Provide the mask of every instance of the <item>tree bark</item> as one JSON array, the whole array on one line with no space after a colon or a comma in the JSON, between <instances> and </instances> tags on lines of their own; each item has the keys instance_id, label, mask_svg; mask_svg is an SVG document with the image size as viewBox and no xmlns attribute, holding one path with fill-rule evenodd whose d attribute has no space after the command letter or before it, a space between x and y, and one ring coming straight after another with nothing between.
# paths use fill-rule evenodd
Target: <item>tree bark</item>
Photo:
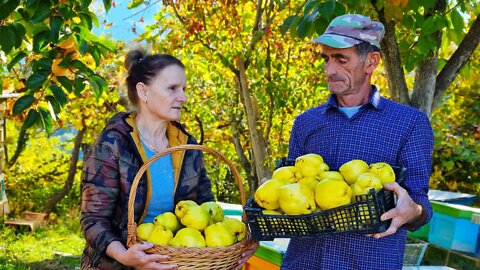
<instances>
[{"instance_id":1,"label":"tree bark","mask_svg":"<svg viewBox=\"0 0 480 270\"><path fill-rule=\"evenodd\" d=\"M264 164L267 154L267 145L261 133L257 128L260 125L257 125L256 116L254 113L252 102L251 100L247 82L247 76L245 70L245 63L241 55L238 55L237 66L238 72L238 85L243 102L243 104L245 107L247 119L251 140L251 145L253 153L253 158L257 176L261 179L264 178L269 177L269 170Z\"/></svg>"},{"instance_id":2,"label":"tree bark","mask_svg":"<svg viewBox=\"0 0 480 270\"><path fill-rule=\"evenodd\" d=\"M399 50L395 34L395 22L391 21L386 21L383 10L378 11L380 21L385 25L385 34L381 43L382 59L383 59L389 87L389 92L392 99L403 104L408 104L410 103L405 77L400 58Z\"/></svg>"},{"instance_id":3,"label":"tree bark","mask_svg":"<svg viewBox=\"0 0 480 270\"><path fill-rule=\"evenodd\" d=\"M252 167L250 162L248 158L245 154L241 144L240 138L240 134L238 121L233 111L230 118L231 126L230 124L231 129L234 146L241 165L245 172L247 172L247 181L249 185L250 189L250 193L258 187L258 183L256 173Z\"/></svg>"},{"instance_id":4,"label":"tree bark","mask_svg":"<svg viewBox=\"0 0 480 270\"><path fill-rule=\"evenodd\" d=\"M87 129L84 123L82 130L78 131L78 132L75 138L74 147L72 151L72 158L70 163L68 175L64 185L62 189L56 194L52 196L43 209L42 212L47 214L51 213L56 204L69 193L72 187L75 177L79 156L81 146L82 148L82 143L83 137Z\"/></svg>"},{"instance_id":5,"label":"tree bark","mask_svg":"<svg viewBox=\"0 0 480 270\"><path fill-rule=\"evenodd\" d=\"M16 162L25 148L27 142L29 138L29 134L26 129L22 127L19 133L17 141L17 145L14 153L11 159L7 160L6 161L7 167L12 167ZM7 153L6 149L4 153Z\"/></svg>"}]
</instances>

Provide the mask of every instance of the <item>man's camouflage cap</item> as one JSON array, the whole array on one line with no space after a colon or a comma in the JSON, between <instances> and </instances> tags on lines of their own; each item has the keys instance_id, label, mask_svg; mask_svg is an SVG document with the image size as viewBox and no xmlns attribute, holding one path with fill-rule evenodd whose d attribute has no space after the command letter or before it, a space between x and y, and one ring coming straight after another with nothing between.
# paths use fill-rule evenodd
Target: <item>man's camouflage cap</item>
<instances>
[{"instance_id":1,"label":"man's camouflage cap","mask_svg":"<svg viewBox=\"0 0 480 270\"><path fill-rule=\"evenodd\" d=\"M335 48L348 48L356 45L364 41L380 49L380 42L384 35L384 27L382 23L375 21L373 21L368 17L357 14L347 14L345 15L339 16L332 20L324 33L319 37L313 40L314 42L326 45Z\"/></svg>"}]
</instances>

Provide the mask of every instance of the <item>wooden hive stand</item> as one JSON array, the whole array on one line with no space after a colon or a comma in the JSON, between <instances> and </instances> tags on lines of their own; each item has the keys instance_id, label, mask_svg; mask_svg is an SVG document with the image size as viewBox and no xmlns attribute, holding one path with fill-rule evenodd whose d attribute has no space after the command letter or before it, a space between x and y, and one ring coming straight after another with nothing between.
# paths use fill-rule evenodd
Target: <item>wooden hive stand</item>
<instances>
[{"instance_id":1,"label":"wooden hive stand","mask_svg":"<svg viewBox=\"0 0 480 270\"><path fill-rule=\"evenodd\" d=\"M48 214L46 213L40 213L34 212L26 211L21 215L24 217L20 219L6 220L3 222L7 225L16 226L28 226L32 232L34 231L45 223L48 216Z\"/></svg>"}]
</instances>

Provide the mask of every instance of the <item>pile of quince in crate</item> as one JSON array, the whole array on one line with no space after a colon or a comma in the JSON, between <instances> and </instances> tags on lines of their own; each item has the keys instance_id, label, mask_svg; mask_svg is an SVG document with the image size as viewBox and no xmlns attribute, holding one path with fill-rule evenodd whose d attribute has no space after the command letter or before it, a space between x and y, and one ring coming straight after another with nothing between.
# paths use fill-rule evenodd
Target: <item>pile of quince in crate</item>
<instances>
[{"instance_id":1,"label":"pile of quince in crate","mask_svg":"<svg viewBox=\"0 0 480 270\"><path fill-rule=\"evenodd\" d=\"M263 208L262 213L269 215L300 215L334 208L354 202L357 195L368 194L369 190L373 188L377 191L383 188L383 184L395 182L395 173L389 164L382 162L370 164L358 159L352 160L342 165L338 171L330 171L328 166L319 154L307 154L296 158L294 166L286 166L276 169L273 173L271 179L263 183L254 193L254 199L259 206Z\"/></svg>"},{"instance_id":2,"label":"pile of quince in crate","mask_svg":"<svg viewBox=\"0 0 480 270\"><path fill-rule=\"evenodd\" d=\"M246 237L247 231L246 225L238 219L225 216L222 207L215 202L206 202L199 205L195 202L190 200L184 200L177 203L173 212L166 212L155 217L153 223L142 223L137 228L137 237L143 240L159 245L165 245L179 247L222 247L232 245L242 240Z\"/></svg>"}]
</instances>

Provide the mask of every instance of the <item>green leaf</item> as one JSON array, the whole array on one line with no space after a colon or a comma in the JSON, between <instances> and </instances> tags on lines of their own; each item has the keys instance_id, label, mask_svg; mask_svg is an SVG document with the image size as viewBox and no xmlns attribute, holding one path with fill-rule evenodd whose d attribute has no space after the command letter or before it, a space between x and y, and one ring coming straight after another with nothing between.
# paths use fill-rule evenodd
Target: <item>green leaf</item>
<instances>
[{"instance_id":1,"label":"green leaf","mask_svg":"<svg viewBox=\"0 0 480 270\"><path fill-rule=\"evenodd\" d=\"M67 77L61 76L62 77L57 77L58 82L60 82L60 83L67 91L71 92L72 90L72 83Z\"/></svg>"},{"instance_id":2,"label":"green leaf","mask_svg":"<svg viewBox=\"0 0 480 270\"><path fill-rule=\"evenodd\" d=\"M36 100L36 98L32 95L25 95L16 100L12 108L12 114L14 115L18 115L31 106Z\"/></svg>"},{"instance_id":3,"label":"green leaf","mask_svg":"<svg viewBox=\"0 0 480 270\"><path fill-rule=\"evenodd\" d=\"M52 16L50 19L50 33L49 38L52 43L57 43L59 38L59 32L63 24L63 19L59 16Z\"/></svg>"},{"instance_id":4,"label":"green leaf","mask_svg":"<svg viewBox=\"0 0 480 270\"><path fill-rule=\"evenodd\" d=\"M299 21L297 31L298 36L302 39L308 36L309 36L310 33L314 31L314 26L310 19L308 17L304 17Z\"/></svg>"},{"instance_id":5,"label":"green leaf","mask_svg":"<svg viewBox=\"0 0 480 270\"><path fill-rule=\"evenodd\" d=\"M79 77L76 77L74 83L74 92L76 96L80 95L83 91L85 87L84 79Z\"/></svg>"},{"instance_id":6,"label":"green leaf","mask_svg":"<svg viewBox=\"0 0 480 270\"><path fill-rule=\"evenodd\" d=\"M328 27L329 23L330 22L322 18L320 18L315 21L315 30L317 34L321 35L325 30Z\"/></svg>"},{"instance_id":7,"label":"green leaf","mask_svg":"<svg viewBox=\"0 0 480 270\"><path fill-rule=\"evenodd\" d=\"M103 55L105 56L109 53L107 52L116 52L117 50L115 46L114 42L111 41L107 39L103 39L99 41L97 45L98 45L99 49L101 50ZM105 51L106 49L106 53Z\"/></svg>"},{"instance_id":8,"label":"green leaf","mask_svg":"<svg viewBox=\"0 0 480 270\"><path fill-rule=\"evenodd\" d=\"M50 72L51 70L52 61L50 58L44 57L45 58L40 58L42 59L32 61L31 67L33 72L44 71Z\"/></svg>"},{"instance_id":9,"label":"green leaf","mask_svg":"<svg viewBox=\"0 0 480 270\"><path fill-rule=\"evenodd\" d=\"M52 112L53 110L53 115L54 115L56 119L58 115L61 111L61 106L58 102L54 96L48 95L44 97L45 98L49 104L51 108Z\"/></svg>"},{"instance_id":10,"label":"green leaf","mask_svg":"<svg viewBox=\"0 0 480 270\"><path fill-rule=\"evenodd\" d=\"M41 125L40 127L44 129L48 136L50 136L52 133L52 124L53 122L52 117L48 110L47 109L43 107L39 107L38 109L40 113L40 119L41 117L40 125Z\"/></svg>"},{"instance_id":11,"label":"green leaf","mask_svg":"<svg viewBox=\"0 0 480 270\"><path fill-rule=\"evenodd\" d=\"M46 80L49 74L46 72L35 72L29 77L28 78L25 85L27 89L30 89L35 90L41 87L42 85Z\"/></svg>"},{"instance_id":12,"label":"green leaf","mask_svg":"<svg viewBox=\"0 0 480 270\"><path fill-rule=\"evenodd\" d=\"M50 88L51 91L56 100L59 104L62 107L66 105L68 101L68 98L62 88L56 85L51 85Z\"/></svg>"},{"instance_id":13,"label":"green leaf","mask_svg":"<svg viewBox=\"0 0 480 270\"><path fill-rule=\"evenodd\" d=\"M98 75L94 74L89 77L88 80L93 90L94 95L96 98L100 98L102 95L104 91L108 90L108 85L105 79L102 77Z\"/></svg>"},{"instance_id":14,"label":"green leaf","mask_svg":"<svg viewBox=\"0 0 480 270\"><path fill-rule=\"evenodd\" d=\"M42 22L51 15L51 9L50 11L51 6L48 4L38 4L32 12L33 12L33 16L30 18L29 23L34 24Z\"/></svg>"},{"instance_id":15,"label":"green leaf","mask_svg":"<svg viewBox=\"0 0 480 270\"><path fill-rule=\"evenodd\" d=\"M5 19L16 9L20 2L20 0L12 0L8 1L1 1L2 4L0 10L0 21L2 21Z\"/></svg>"},{"instance_id":16,"label":"green leaf","mask_svg":"<svg viewBox=\"0 0 480 270\"><path fill-rule=\"evenodd\" d=\"M103 4L106 12L108 12L110 9L112 5L112 0L103 0Z\"/></svg>"},{"instance_id":17,"label":"green leaf","mask_svg":"<svg viewBox=\"0 0 480 270\"><path fill-rule=\"evenodd\" d=\"M28 55L23 51L21 51L17 53L7 65L7 69L10 71L13 66L14 66L20 61Z\"/></svg>"},{"instance_id":18,"label":"green leaf","mask_svg":"<svg viewBox=\"0 0 480 270\"><path fill-rule=\"evenodd\" d=\"M460 75L465 78L469 78L470 76L470 62L466 62L465 64L460 71Z\"/></svg>"},{"instance_id":19,"label":"green leaf","mask_svg":"<svg viewBox=\"0 0 480 270\"><path fill-rule=\"evenodd\" d=\"M130 2L127 6L128 9L132 9L137 7L144 3L144 0L134 0Z\"/></svg>"},{"instance_id":20,"label":"green leaf","mask_svg":"<svg viewBox=\"0 0 480 270\"><path fill-rule=\"evenodd\" d=\"M452 9L451 14L451 21L456 32L458 33L462 33L464 28L464 19L457 9Z\"/></svg>"},{"instance_id":21,"label":"green leaf","mask_svg":"<svg viewBox=\"0 0 480 270\"><path fill-rule=\"evenodd\" d=\"M49 31L47 30L39 32L33 36L32 49L33 52L38 52L49 43Z\"/></svg>"},{"instance_id":22,"label":"green leaf","mask_svg":"<svg viewBox=\"0 0 480 270\"><path fill-rule=\"evenodd\" d=\"M74 60L70 62L70 66L77 69L82 73L93 73L93 71L89 68L82 62L78 60Z\"/></svg>"},{"instance_id":23,"label":"green leaf","mask_svg":"<svg viewBox=\"0 0 480 270\"><path fill-rule=\"evenodd\" d=\"M312 10L314 8L320 4L320 1L318 0L309 0L305 5L304 10L304 14L305 16L309 14Z\"/></svg>"},{"instance_id":24,"label":"green leaf","mask_svg":"<svg viewBox=\"0 0 480 270\"><path fill-rule=\"evenodd\" d=\"M101 55L97 46L91 46L88 51L90 51L89 52L93 58L97 67L100 65Z\"/></svg>"},{"instance_id":25,"label":"green leaf","mask_svg":"<svg viewBox=\"0 0 480 270\"><path fill-rule=\"evenodd\" d=\"M14 31L11 27L7 26L0 26L0 46L5 53L8 54L13 48L15 46L16 36Z\"/></svg>"},{"instance_id":26,"label":"green leaf","mask_svg":"<svg viewBox=\"0 0 480 270\"><path fill-rule=\"evenodd\" d=\"M37 123L40 118L40 116L38 112L35 109L31 108L28 112L27 116L23 124L23 128L26 129L30 128L31 127L36 123Z\"/></svg>"},{"instance_id":27,"label":"green leaf","mask_svg":"<svg viewBox=\"0 0 480 270\"><path fill-rule=\"evenodd\" d=\"M20 48L23 42L23 38L24 38L26 34L26 30L24 26L22 24L18 23L15 23L11 25L11 27L14 31L16 35L15 46L16 48Z\"/></svg>"},{"instance_id":28,"label":"green leaf","mask_svg":"<svg viewBox=\"0 0 480 270\"><path fill-rule=\"evenodd\" d=\"M88 13L82 12L78 14L81 20L81 25L89 30L91 30L93 26L92 23L92 19Z\"/></svg>"},{"instance_id":29,"label":"green leaf","mask_svg":"<svg viewBox=\"0 0 480 270\"><path fill-rule=\"evenodd\" d=\"M284 21L281 27L280 26L281 33L285 35L299 19L300 18L296 15L293 15L284 20ZM296 31L291 31L294 32Z\"/></svg>"},{"instance_id":30,"label":"green leaf","mask_svg":"<svg viewBox=\"0 0 480 270\"><path fill-rule=\"evenodd\" d=\"M346 12L346 7L344 5L340 4L336 4L335 7L335 15L337 16L344 15Z\"/></svg>"},{"instance_id":31,"label":"green leaf","mask_svg":"<svg viewBox=\"0 0 480 270\"><path fill-rule=\"evenodd\" d=\"M437 15L432 15L434 16L431 16L426 19L424 25L423 23L422 31L425 35L429 35L442 29L445 25L445 19Z\"/></svg>"},{"instance_id":32,"label":"green leaf","mask_svg":"<svg viewBox=\"0 0 480 270\"><path fill-rule=\"evenodd\" d=\"M320 17L327 18L327 19L331 17L334 14L336 7L335 1L332 0L321 3L318 7L317 10L320 14Z\"/></svg>"}]
</instances>

